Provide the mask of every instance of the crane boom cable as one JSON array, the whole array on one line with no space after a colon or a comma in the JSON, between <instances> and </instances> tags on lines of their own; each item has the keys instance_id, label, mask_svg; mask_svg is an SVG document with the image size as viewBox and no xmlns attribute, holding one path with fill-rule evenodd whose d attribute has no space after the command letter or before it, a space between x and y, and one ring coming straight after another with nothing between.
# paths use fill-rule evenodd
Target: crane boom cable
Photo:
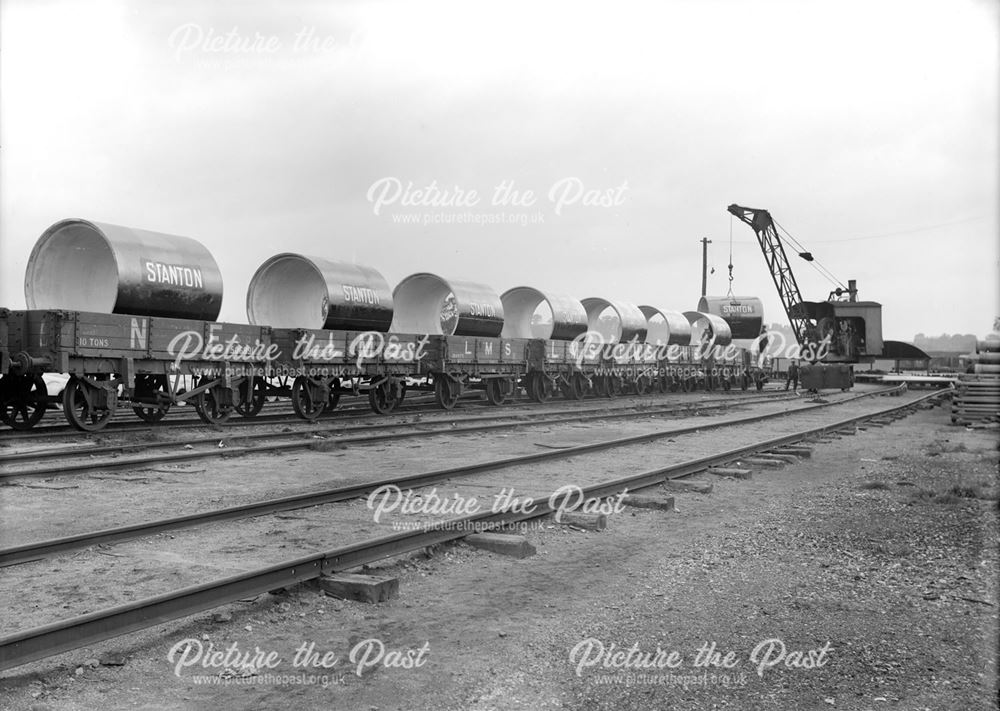
<instances>
[{"instance_id":1,"label":"crane boom cable","mask_svg":"<svg viewBox=\"0 0 1000 711\"><path fill-rule=\"evenodd\" d=\"M814 258L809 263L813 268L834 285L846 289L847 287L824 265ZM809 251L772 217L772 221L785 235L792 245L796 247L799 252L807 252Z\"/></svg>"},{"instance_id":2,"label":"crane boom cable","mask_svg":"<svg viewBox=\"0 0 1000 711\"><path fill-rule=\"evenodd\" d=\"M827 279L836 285L844 286L835 275L814 257L809 263ZM808 252L808 250L783 227L772 218L774 223L786 236L789 241L801 252Z\"/></svg>"},{"instance_id":3,"label":"crane boom cable","mask_svg":"<svg viewBox=\"0 0 1000 711\"><path fill-rule=\"evenodd\" d=\"M809 263L820 275L835 286L839 285L843 286L836 277L823 266L814 257ZM787 240L800 254L805 253L809 251L772 218L774 225L784 233ZM781 236L776 228L775 235L779 241L784 241Z\"/></svg>"}]
</instances>

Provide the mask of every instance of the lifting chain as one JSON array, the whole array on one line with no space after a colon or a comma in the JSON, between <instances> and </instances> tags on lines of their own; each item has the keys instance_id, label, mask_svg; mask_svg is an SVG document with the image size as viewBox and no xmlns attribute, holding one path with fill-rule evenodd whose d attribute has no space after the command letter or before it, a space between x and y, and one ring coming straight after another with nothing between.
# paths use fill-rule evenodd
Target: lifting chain
<instances>
[{"instance_id":1,"label":"lifting chain","mask_svg":"<svg viewBox=\"0 0 1000 711\"><path fill-rule=\"evenodd\" d=\"M730 217L730 229L729 252L729 262L728 266L729 276L729 285L727 295L730 299L734 298L733 289L733 283L734 279L733 274L733 234L732 225L733 227L732 214Z\"/></svg>"}]
</instances>

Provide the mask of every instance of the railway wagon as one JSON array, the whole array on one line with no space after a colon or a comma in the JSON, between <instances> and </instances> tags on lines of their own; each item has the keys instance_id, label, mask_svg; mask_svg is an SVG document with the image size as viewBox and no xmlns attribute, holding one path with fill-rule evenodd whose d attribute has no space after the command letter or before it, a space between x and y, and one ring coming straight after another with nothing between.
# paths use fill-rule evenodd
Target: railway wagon
<instances>
[{"instance_id":1,"label":"railway wagon","mask_svg":"<svg viewBox=\"0 0 1000 711\"><path fill-rule=\"evenodd\" d=\"M18 349L11 336L11 324L14 324L14 335L18 338L21 331L20 324L24 317L24 312L16 312L0 307L0 421L14 429L28 429L34 426L42 417L48 405L46 386L40 374L36 373L23 373L13 367L11 356Z\"/></svg>"},{"instance_id":2,"label":"railway wagon","mask_svg":"<svg viewBox=\"0 0 1000 711\"><path fill-rule=\"evenodd\" d=\"M644 395L655 390L666 393L667 385L660 377L661 362L665 357L663 349L652 344L635 341L627 343L608 344L604 346L600 358L601 366L585 366L586 370L592 371L593 390L597 396L612 397L623 394L631 394Z\"/></svg>"},{"instance_id":3,"label":"railway wagon","mask_svg":"<svg viewBox=\"0 0 1000 711\"><path fill-rule=\"evenodd\" d=\"M598 370L605 364L602 349L597 347L584 336L571 341L535 339L529 346L530 373L526 388L530 397L539 402L547 400L555 392L561 392L567 399L582 399L589 390L599 395L598 385L595 377Z\"/></svg>"},{"instance_id":4,"label":"railway wagon","mask_svg":"<svg viewBox=\"0 0 1000 711\"><path fill-rule=\"evenodd\" d=\"M7 320L11 367L4 379L4 412L29 410L27 420L7 423L19 429L33 426L43 415L47 403L25 384L40 382L42 372L66 373L71 376L63 392L62 407L67 421L77 429L91 432L102 428L122 402L130 404L137 415L147 422L160 421L174 403L191 402L202 420L213 425L223 423L254 391L254 373L262 373L273 352L269 327L183 319L56 310L11 311Z\"/></svg>"},{"instance_id":5,"label":"railway wagon","mask_svg":"<svg viewBox=\"0 0 1000 711\"><path fill-rule=\"evenodd\" d=\"M366 391L372 410L380 414L391 412L401 403L407 391L414 388L432 391L439 406L452 410L465 390L483 390L491 404L500 405L509 400L529 370L529 339L497 338L304 329L273 329L272 338L277 347L276 356L268 369L271 380L266 394L289 397L296 413L306 419L316 419L324 411L336 407L342 394L360 395Z\"/></svg>"},{"instance_id":6,"label":"railway wagon","mask_svg":"<svg viewBox=\"0 0 1000 711\"><path fill-rule=\"evenodd\" d=\"M543 401L560 391L566 399L581 399L589 393L599 397L612 397L627 392L643 395L654 390L666 392L666 385L659 380L661 369L659 349L651 344L643 343L636 339L627 343L605 343L603 337L596 332L589 332L572 341L539 341L532 350L533 356L528 391L533 400Z\"/></svg>"},{"instance_id":7,"label":"railway wagon","mask_svg":"<svg viewBox=\"0 0 1000 711\"><path fill-rule=\"evenodd\" d=\"M10 365L8 347L8 328L7 324L10 311L5 308L0 308L0 378L4 374L8 372Z\"/></svg>"},{"instance_id":8,"label":"railway wagon","mask_svg":"<svg viewBox=\"0 0 1000 711\"><path fill-rule=\"evenodd\" d=\"M276 347L267 372L271 380L267 387L267 394L290 398L296 414L308 420L315 420L325 411L334 409L343 394L360 395L367 390L370 407L377 413L384 414L396 408L405 397L407 379L424 378L431 376L441 359L435 354L443 348L437 341L440 337L405 334L389 334L376 331L346 331L322 329L272 329L272 341Z\"/></svg>"},{"instance_id":9,"label":"railway wagon","mask_svg":"<svg viewBox=\"0 0 1000 711\"><path fill-rule=\"evenodd\" d=\"M502 405L512 399L519 385L524 385L531 376L531 344L534 339L452 335L429 337L431 346L429 363L431 374L431 383L437 404L447 410L452 410L465 390L483 390L489 402L494 405Z\"/></svg>"},{"instance_id":10,"label":"railway wagon","mask_svg":"<svg viewBox=\"0 0 1000 711\"><path fill-rule=\"evenodd\" d=\"M691 349L666 348L636 340L626 343L605 343L592 332L572 341L538 341L533 351L532 372L539 374L529 385L529 393L535 400L543 400L560 391L567 399L581 399L589 393L599 397L612 397L625 393L643 395L655 391L663 393L670 389L678 389L668 377L668 352L677 358L678 351L689 359Z\"/></svg>"}]
</instances>

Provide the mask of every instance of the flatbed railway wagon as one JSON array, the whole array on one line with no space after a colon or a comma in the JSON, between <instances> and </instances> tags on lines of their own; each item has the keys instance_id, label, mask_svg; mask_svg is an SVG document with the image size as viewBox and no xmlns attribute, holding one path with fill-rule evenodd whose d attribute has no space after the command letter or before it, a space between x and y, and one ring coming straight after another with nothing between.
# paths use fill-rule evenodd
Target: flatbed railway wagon
<instances>
[{"instance_id":1,"label":"flatbed railway wagon","mask_svg":"<svg viewBox=\"0 0 1000 711\"><path fill-rule=\"evenodd\" d=\"M41 419L48 405L48 397L45 383L40 374L28 373L22 374L14 370L11 359L12 347L10 336L10 324L19 322L24 315L0 307L0 421L16 429L29 429Z\"/></svg>"},{"instance_id":2,"label":"flatbed railway wagon","mask_svg":"<svg viewBox=\"0 0 1000 711\"><path fill-rule=\"evenodd\" d=\"M359 396L367 392L370 407L375 413L386 414L397 408L405 396L408 381L430 378L443 369L441 337L384 333L376 331L346 331L323 329L272 329L272 342L276 347L268 369L269 381L266 394L290 398L296 415L308 420L315 420L324 412L335 408L344 394ZM259 406L250 412L256 415Z\"/></svg>"},{"instance_id":3,"label":"flatbed railway wagon","mask_svg":"<svg viewBox=\"0 0 1000 711\"><path fill-rule=\"evenodd\" d=\"M582 399L589 394L609 398L628 393L642 395L657 391L666 393L667 387L661 375L664 370L657 356L659 349L648 343L604 343L600 340L585 337L572 341L539 340L532 343L532 366L527 383L528 395L542 403L559 392L567 399Z\"/></svg>"},{"instance_id":4,"label":"flatbed railway wagon","mask_svg":"<svg viewBox=\"0 0 1000 711\"><path fill-rule=\"evenodd\" d=\"M0 308L0 377L9 370L10 363L8 349L8 328L7 324L9 315L9 310L5 308Z\"/></svg>"},{"instance_id":5,"label":"flatbed railway wagon","mask_svg":"<svg viewBox=\"0 0 1000 711\"><path fill-rule=\"evenodd\" d=\"M531 383L535 377L531 367L531 339L474 336L435 336L431 340L432 375L429 387L433 388L436 401L440 407L449 410L454 408L463 392L470 390L483 390L490 405L500 406L512 399L520 386L526 387L531 395Z\"/></svg>"},{"instance_id":6,"label":"flatbed railway wagon","mask_svg":"<svg viewBox=\"0 0 1000 711\"><path fill-rule=\"evenodd\" d=\"M42 373L63 373L71 376L63 391L62 408L67 421L77 429L91 432L102 428L121 405L130 406L145 422L159 422L174 404L192 403L201 419L210 424L221 424L248 399L254 388L253 378L266 372L269 357L273 354L270 327L169 318L55 310L9 311L7 325L11 366L0 383L6 422L17 429L32 427L43 415L48 401L27 385L40 383Z\"/></svg>"}]
</instances>

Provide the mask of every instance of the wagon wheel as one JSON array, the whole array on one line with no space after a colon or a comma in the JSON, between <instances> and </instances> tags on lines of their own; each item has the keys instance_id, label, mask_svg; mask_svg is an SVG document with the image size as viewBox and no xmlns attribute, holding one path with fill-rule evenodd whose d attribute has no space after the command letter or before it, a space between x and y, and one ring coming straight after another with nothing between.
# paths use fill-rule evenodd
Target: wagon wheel
<instances>
[{"instance_id":1,"label":"wagon wheel","mask_svg":"<svg viewBox=\"0 0 1000 711\"><path fill-rule=\"evenodd\" d=\"M106 425L113 415L117 406L117 394L112 392L101 392L101 389L73 375L67 383L63 392L63 408L66 419L73 427L79 430L89 432L99 431Z\"/></svg>"},{"instance_id":2,"label":"wagon wheel","mask_svg":"<svg viewBox=\"0 0 1000 711\"><path fill-rule=\"evenodd\" d=\"M435 400L441 409L451 410L455 407L459 399L461 392L461 388L459 383L448 376L443 375L434 379L434 386Z\"/></svg>"},{"instance_id":3,"label":"wagon wheel","mask_svg":"<svg viewBox=\"0 0 1000 711\"><path fill-rule=\"evenodd\" d=\"M402 387L400 382L392 378L387 378L376 384L372 384L368 390L370 408L377 414L388 414L398 407L401 397Z\"/></svg>"},{"instance_id":4,"label":"wagon wheel","mask_svg":"<svg viewBox=\"0 0 1000 711\"><path fill-rule=\"evenodd\" d=\"M554 386L553 381L542 373L538 373L537 387L539 398L539 402L547 402L552 396L554 392Z\"/></svg>"},{"instance_id":5,"label":"wagon wheel","mask_svg":"<svg viewBox=\"0 0 1000 711\"><path fill-rule=\"evenodd\" d=\"M218 384L197 395L194 399L194 406L199 417L208 424L221 425L229 419L235 408L232 404L223 404L222 393L222 386ZM210 381L210 378L203 378L198 382L198 386Z\"/></svg>"},{"instance_id":6,"label":"wagon wheel","mask_svg":"<svg viewBox=\"0 0 1000 711\"><path fill-rule=\"evenodd\" d=\"M552 385L550 379L542 373L537 371L533 373L529 382L529 394L536 402L543 403L548 401L552 394Z\"/></svg>"},{"instance_id":7,"label":"wagon wheel","mask_svg":"<svg viewBox=\"0 0 1000 711\"><path fill-rule=\"evenodd\" d=\"M291 397L293 409L298 416L309 421L314 421L320 417L326 406L330 397L328 388L320 382L300 375L295 378L292 385Z\"/></svg>"},{"instance_id":8,"label":"wagon wheel","mask_svg":"<svg viewBox=\"0 0 1000 711\"><path fill-rule=\"evenodd\" d=\"M26 430L32 428L42 417L47 407L47 391L44 381L40 375L7 375L0 378L0 420L16 430Z\"/></svg>"},{"instance_id":9,"label":"wagon wheel","mask_svg":"<svg viewBox=\"0 0 1000 711\"><path fill-rule=\"evenodd\" d=\"M586 390L586 383L581 374L577 373L572 373L561 386L561 391L566 399L577 400L583 400Z\"/></svg>"},{"instance_id":10,"label":"wagon wheel","mask_svg":"<svg viewBox=\"0 0 1000 711\"><path fill-rule=\"evenodd\" d=\"M634 382L634 388L636 395L643 396L649 393L650 389L650 381L649 376L639 375Z\"/></svg>"},{"instance_id":11,"label":"wagon wheel","mask_svg":"<svg viewBox=\"0 0 1000 711\"><path fill-rule=\"evenodd\" d=\"M497 405L502 405L510 401L514 396L516 385L514 379L503 378L487 379L486 386L486 393L488 401L492 404Z\"/></svg>"},{"instance_id":12,"label":"wagon wheel","mask_svg":"<svg viewBox=\"0 0 1000 711\"><path fill-rule=\"evenodd\" d=\"M485 392L487 400L491 405L498 406L503 406L505 399L502 390L501 379L497 378L492 378L485 381Z\"/></svg>"},{"instance_id":13,"label":"wagon wheel","mask_svg":"<svg viewBox=\"0 0 1000 711\"><path fill-rule=\"evenodd\" d=\"M329 388L329 395L326 408L326 411L331 411L335 410L339 403L341 396L340 388L341 384L339 379L334 379ZM402 400L402 394L399 399L400 403Z\"/></svg>"},{"instance_id":14,"label":"wagon wheel","mask_svg":"<svg viewBox=\"0 0 1000 711\"><path fill-rule=\"evenodd\" d=\"M262 377L250 376L239 385L240 401L235 407L235 411L245 418L255 417L262 409L266 401L267 391L267 385Z\"/></svg>"},{"instance_id":15,"label":"wagon wheel","mask_svg":"<svg viewBox=\"0 0 1000 711\"><path fill-rule=\"evenodd\" d=\"M539 395L537 391L538 385L538 373L533 371L528 373L526 377L525 388L527 394L530 399L539 403Z\"/></svg>"},{"instance_id":16,"label":"wagon wheel","mask_svg":"<svg viewBox=\"0 0 1000 711\"><path fill-rule=\"evenodd\" d=\"M167 389L167 376L147 374L136 375L134 390L136 396L141 397L157 398L157 394ZM139 403L132 406L133 411L139 418L148 423L155 423L163 419L171 407L171 402L167 400L156 404L144 403Z\"/></svg>"},{"instance_id":17,"label":"wagon wheel","mask_svg":"<svg viewBox=\"0 0 1000 711\"><path fill-rule=\"evenodd\" d=\"M690 392L694 389L695 381L694 377L688 377L682 379L680 385L682 392Z\"/></svg>"}]
</instances>

